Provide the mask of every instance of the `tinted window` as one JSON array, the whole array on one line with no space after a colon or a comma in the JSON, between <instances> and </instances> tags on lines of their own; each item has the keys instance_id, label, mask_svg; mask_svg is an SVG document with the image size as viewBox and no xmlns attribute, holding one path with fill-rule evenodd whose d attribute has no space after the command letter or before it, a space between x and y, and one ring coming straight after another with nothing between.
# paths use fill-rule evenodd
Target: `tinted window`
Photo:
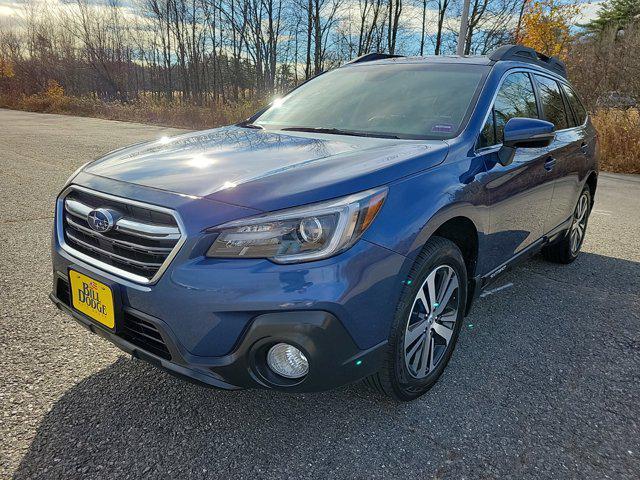
<instances>
[{"instance_id":1,"label":"tinted window","mask_svg":"<svg viewBox=\"0 0 640 480\"><path fill-rule=\"evenodd\" d=\"M534 91L529 75L523 72L517 72L509 75L503 83L496 98L494 106L495 113L496 133L496 139L500 144L503 139L504 126L509 119L517 117L534 118L538 117Z\"/></svg>"},{"instance_id":2,"label":"tinted window","mask_svg":"<svg viewBox=\"0 0 640 480\"><path fill-rule=\"evenodd\" d=\"M565 93L567 99L575 117L576 121L576 125L581 125L586 121L587 112L575 93L569 86L563 85L563 89Z\"/></svg>"},{"instance_id":3,"label":"tinted window","mask_svg":"<svg viewBox=\"0 0 640 480\"><path fill-rule=\"evenodd\" d=\"M496 98L493 109L481 133L478 144L479 148L496 144L501 143L503 139L504 126L509 119L517 117L534 118L538 118L538 114L533 86L530 78L528 74L524 72L517 72L507 76L501 86Z\"/></svg>"},{"instance_id":4,"label":"tinted window","mask_svg":"<svg viewBox=\"0 0 640 480\"><path fill-rule=\"evenodd\" d=\"M550 78L535 75L539 88L540 98L545 119L551 122L555 125L557 130L565 129L569 127L569 123L566 115L564 103L558 83Z\"/></svg>"},{"instance_id":5,"label":"tinted window","mask_svg":"<svg viewBox=\"0 0 640 480\"><path fill-rule=\"evenodd\" d=\"M481 132L478 142L478 148L482 148L497 144L495 136L495 126L494 122L493 109L492 109L489 114L486 122Z\"/></svg>"},{"instance_id":6,"label":"tinted window","mask_svg":"<svg viewBox=\"0 0 640 480\"><path fill-rule=\"evenodd\" d=\"M427 138L438 139L453 138L460 129L487 68L483 66L428 64L401 64L364 65L339 68L322 75L305 84L274 104L253 122L267 129L296 128L329 128L374 135L392 135L404 138Z\"/></svg>"}]
</instances>

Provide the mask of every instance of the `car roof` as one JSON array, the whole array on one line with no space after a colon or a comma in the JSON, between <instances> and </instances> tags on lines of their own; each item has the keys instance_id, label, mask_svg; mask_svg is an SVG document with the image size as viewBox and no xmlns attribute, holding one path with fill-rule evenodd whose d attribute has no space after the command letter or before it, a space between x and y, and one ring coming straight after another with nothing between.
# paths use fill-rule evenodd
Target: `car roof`
<instances>
[{"instance_id":1,"label":"car roof","mask_svg":"<svg viewBox=\"0 0 640 480\"><path fill-rule=\"evenodd\" d=\"M364 62L358 62L356 61L348 63L347 65L373 65L396 64L413 64L428 63L451 64L486 65L491 65L495 63L486 56L469 56L447 55L428 55L426 56L402 56L382 58L375 60L371 60Z\"/></svg>"},{"instance_id":2,"label":"car roof","mask_svg":"<svg viewBox=\"0 0 640 480\"><path fill-rule=\"evenodd\" d=\"M521 68L529 70L534 73L538 73L548 75L564 83L569 84L568 79L554 71L550 70L539 65L524 61L511 60L498 62L490 59L488 56L462 56L452 55L440 56L431 55L427 56L398 57L354 63L347 63L342 67L356 68L365 66L384 65L428 64L433 65L473 65L493 68L498 66L507 70L513 68Z\"/></svg>"},{"instance_id":3,"label":"car roof","mask_svg":"<svg viewBox=\"0 0 640 480\"><path fill-rule=\"evenodd\" d=\"M521 45L504 45L485 56L462 56L454 55L422 56L411 57L392 54L378 53L371 53L363 55L347 63L346 66L365 64L371 65L423 63L436 64L481 65L494 67L497 63L503 65L513 63L519 66L527 67L532 66L538 67L543 70L561 77L566 80L567 76L566 66L558 57L548 56L529 47Z\"/></svg>"}]
</instances>

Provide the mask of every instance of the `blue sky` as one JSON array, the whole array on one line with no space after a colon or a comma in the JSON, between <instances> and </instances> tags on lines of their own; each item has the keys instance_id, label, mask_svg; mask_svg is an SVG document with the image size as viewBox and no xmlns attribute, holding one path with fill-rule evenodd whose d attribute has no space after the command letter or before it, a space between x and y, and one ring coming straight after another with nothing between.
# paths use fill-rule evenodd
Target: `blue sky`
<instances>
[{"instance_id":1,"label":"blue sky","mask_svg":"<svg viewBox=\"0 0 640 480\"><path fill-rule=\"evenodd\" d=\"M31 0L0 0L0 27L15 24L22 12L24 5ZM582 13L576 22L578 24L585 23L596 16L597 12L600 7L603 0L579 0L583 7ZM76 0L44 0L51 4L53 8L72 8ZM120 4L124 7L129 9L133 8L134 0L120 0ZM90 2L96 5L104 5L108 4L108 0L90 0ZM405 10L409 10L409 3L405 0ZM454 17L450 20L455 22Z\"/></svg>"}]
</instances>

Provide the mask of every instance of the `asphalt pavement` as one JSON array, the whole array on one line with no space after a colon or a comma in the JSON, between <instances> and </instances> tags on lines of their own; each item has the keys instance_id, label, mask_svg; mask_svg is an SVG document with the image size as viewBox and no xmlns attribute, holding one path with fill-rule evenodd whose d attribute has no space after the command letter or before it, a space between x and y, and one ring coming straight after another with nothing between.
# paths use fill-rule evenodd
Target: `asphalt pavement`
<instances>
[{"instance_id":1,"label":"asphalt pavement","mask_svg":"<svg viewBox=\"0 0 640 480\"><path fill-rule=\"evenodd\" d=\"M0 478L154 478L470 478L585 478L640 479L640 177L602 174L582 256L572 265L562 267L536 258L504 276L476 305L465 323L454 357L437 386L413 403L396 404L357 384L324 393L292 395L258 390L231 392L214 390L191 384L131 358L60 313L47 300L51 288L50 245L54 198L66 179L78 166L116 147L177 132L171 129L103 120L0 110Z\"/></svg>"}]
</instances>

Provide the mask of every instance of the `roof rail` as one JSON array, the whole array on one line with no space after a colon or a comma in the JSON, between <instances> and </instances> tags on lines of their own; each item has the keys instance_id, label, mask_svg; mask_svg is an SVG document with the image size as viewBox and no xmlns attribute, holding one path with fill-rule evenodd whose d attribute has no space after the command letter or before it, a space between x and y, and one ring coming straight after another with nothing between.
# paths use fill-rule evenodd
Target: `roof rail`
<instances>
[{"instance_id":1,"label":"roof rail","mask_svg":"<svg viewBox=\"0 0 640 480\"><path fill-rule=\"evenodd\" d=\"M507 60L522 61L533 63L553 71L558 74L566 78L567 77L566 66L561 60L553 56L549 57L541 53L537 52L533 49L522 45L505 45L495 50L489 55L489 59L493 61L503 61Z\"/></svg>"},{"instance_id":2,"label":"roof rail","mask_svg":"<svg viewBox=\"0 0 640 480\"><path fill-rule=\"evenodd\" d=\"M362 63L367 62L384 59L397 58L404 57L404 55L400 55L380 53L368 53L346 63L347 65L350 64Z\"/></svg>"}]
</instances>

